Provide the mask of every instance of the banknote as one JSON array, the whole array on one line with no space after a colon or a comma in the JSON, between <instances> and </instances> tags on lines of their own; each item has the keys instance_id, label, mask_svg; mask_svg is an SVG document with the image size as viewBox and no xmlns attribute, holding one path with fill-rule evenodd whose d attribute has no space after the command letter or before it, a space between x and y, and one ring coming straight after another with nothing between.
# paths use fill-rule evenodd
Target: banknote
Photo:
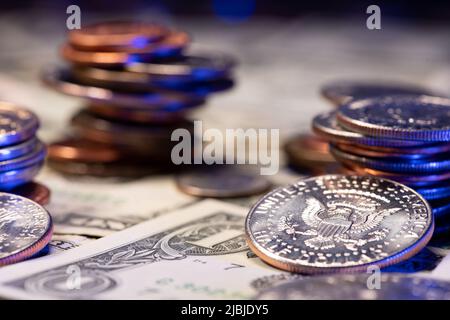
<instances>
[{"instance_id":1,"label":"banknote","mask_svg":"<svg viewBox=\"0 0 450 320\"><path fill-rule=\"evenodd\" d=\"M46 169L39 175L38 180L48 185L52 192L51 201L47 208L53 218L55 232L61 234L74 234L101 237L124 229L143 221L151 219L181 207L196 203L198 199L184 194L178 191L173 180L170 176L153 177L127 181L126 180L106 179L101 180L87 177L78 179L66 177L50 170Z\"/></svg>"},{"instance_id":2,"label":"banknote","mask_svg":"<svg viewBox=\"0 0 450 320\"><path fill-rule=\"evenodd\" d=\"M83 244L96 240L96 238L89 237L78 235L57 234L53 234L51 240L48 245L47 252L44 254L48 255L57 254L78 247Z\"/></svg>"},{"instance_id":3,"label":"banknote","mask_svg":"<svg viewBox=\"0 0 450 320\"><path fill-rule=\"evenodd\" d=\"M51 202L47 207L53 218L55 226L55 232L62 234L74 234L101 237L124 229L136 224L168 213L179 208L191 205L202 200L183 193L177 189L172 176L160 176L145 178L137 180L97 179L86 177L76 179L72 177L66 177L49 169L44 169L37 179L50 187L52 191ZM278 174L269 178L274 187L281 185L287 181L291 182L299 179L301 176L282 168ZM257 201L260 195L226 200L233 203L249 208Z\"/></svg>"},{"instance_id":4,"label":"banknote","mask_svg":"<svg viewBox=\"0 0 450 320\"><path fill-rule=\"evenodd\" d=\"M59 254L36 259L0 269L0 296L7 298L104 299L247 299L253 297L260 288L289 278L289 274L273 268L263 263L248 250L244 234L244 221L247 210L238 206L213 200L207 200L178 210Z\"/></svg>"}]
</instances>

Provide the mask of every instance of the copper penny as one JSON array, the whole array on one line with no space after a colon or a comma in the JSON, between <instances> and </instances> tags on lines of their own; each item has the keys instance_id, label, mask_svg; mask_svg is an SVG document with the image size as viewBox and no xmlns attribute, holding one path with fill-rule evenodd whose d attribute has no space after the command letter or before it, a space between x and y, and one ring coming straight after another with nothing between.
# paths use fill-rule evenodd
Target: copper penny
<instances>
[{"instance_id":1,"label":"copper penny","mask_svg":"<svg viewBox=\"0 0 450 320\"><path fill-rule=\"evenodd\" d=\"M309 134L301 134L292 138L285 144L284 149L287 154L289 163L297 167L306 168L312 170L320 170L328 166L337 164L337 163L333 156L328 152L328 142L320 137Z\"/></svg>"},{"instance_id":2,"label":"copper penny","mask_svg":"<svg viewBox=\"0 0 450 320\"><path fill-rule=\"evenodd\" d=\"M99 163L116 161L126 156L120 152L117 148L114 148L105 144L98 143L84 139L73 138L63 140L52 143L48 147L48 158L57 161L72 161L95 162Z\"/></svg>"},{"instance_id":3,"label":"copper penny","mask_svg":"<svg viewBox=\"0 0 450 320\"><path fill-rule=\"evenodd\" d=\"M85 26L81 29L71 31L68 36L69 42L74 46L88 50L112 50L116 49L142 47L160 40L168 34L169 30L161 25L150 23L135 21L109 21Z\"/></svg>"},{"instance_id":4,"label":"copper penny","mask_svg":"<svg viewBox=\"0 0 450 320\"><path fill-rule=\"evenodd\" d=\"M9 191L9 192L29 199L43 206L48 204L50 200L51 193L49 189L45 185L35 182L28 182Z\"/></svg>"},{"instance_id":5,"label":"copper penny","mask_svg":"<svg viewBox=\"0 0 450 320\"><path fill-rule=\"evenodd\" d=\"M70 62L75 64L95 66L105 66L109 67L114 66L122 66L131 60L134 61L147 61L156 57L165 55L169 52L174 52L174 54L178 54L189 44L190 38L186 33L178 31L174 31L170 33L160 41L155 43L151 43L141 48L125 47L120 49L122 51L84 51L77 48L70 44L65 44L61 49L61 54L63 58Z\"/></svg>"}]
</instances>

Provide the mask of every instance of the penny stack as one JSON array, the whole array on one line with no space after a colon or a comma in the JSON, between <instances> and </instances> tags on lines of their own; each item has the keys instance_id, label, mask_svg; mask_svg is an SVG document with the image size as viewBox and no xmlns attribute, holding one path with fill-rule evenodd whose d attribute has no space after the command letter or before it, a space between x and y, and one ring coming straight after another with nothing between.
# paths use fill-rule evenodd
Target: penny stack
<instances>
[{"instance_id":1,"label":"penny stack","mask_svg":"<svg viewBox=\"0 0 450 320\"><path fill-rule=\"evenodd\" d=\"M51 68L43 72L43 81L52 88L65 94L83 98L86 102L85 107L74 115L70 123L71 137L49 146L49 166L66 173L105 176L139 176L173 168L170 159L171 150L175 142L170 141L174 129L183 128L192 133L194 124L189 118L190 113L203 105L210 94L229 89L233 86L232 72L235 62L231 57L220 53L208 52L186 52L190 39L187 33L156 24L139 22L106 22L85 27L69 32L67 43L62 46L61 55L71 66Z\"/></svg>"},{"instance_id":2,"label":"penny stack","mask_svg":"<svg viewBox=\"0 0 450 320\"><path fill-rule=\"evenodd\" d=\"M35 114L29 110L8 102L0 102L0 117L1 121L0 144L0 190L20 195L28 198L43 205L48 203L50 196L50 192L48 188L41 184L32 181L43 166L46 154L46 146L36 137L36 133L39 127L39 120Z\"/></svg>"},{"instance_id":3,"label":"penny stack","mask_svg":"<svg viewBox=\"0 0 450 320\"><path fill-rule=\"evenodd\" d=\"M436 220L437 226L436 236L448 231L450 207L450 99L424 95L393 95L359 99L354 99L342 105L335 111L319 115L313 120L313 128L316 133L330 142L330 150L337 160L350 170L359 174L379 176L397 181L413 188L431 203Z\"/></svg>"}]
</instances>

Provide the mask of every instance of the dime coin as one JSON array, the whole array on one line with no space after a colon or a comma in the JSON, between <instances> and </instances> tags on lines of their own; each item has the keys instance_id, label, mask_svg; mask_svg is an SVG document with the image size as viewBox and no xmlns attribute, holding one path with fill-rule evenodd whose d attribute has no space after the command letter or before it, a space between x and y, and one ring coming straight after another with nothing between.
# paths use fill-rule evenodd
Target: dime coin
<instances>
[{"instance_id":1,"label":"dime coin","mask_svg":"<svg viewBox=\"0 0 450 320\"><path fill-rule=\"evenodd\" d=\"M372 136L431 142L438 141L450 141L450 99L428 96L387 96L353 101L340 107L337 114L337 119L339 123L348 129Z\"/></svg>"},{"instance_id":2,"label":"dime coin","mask_svg":"<svg viewBox=\"0 0 450 320\"><path fill-rule=\"evenodd\" d=\"M39 172L43 165L43 161L30 166L18 169L0 172L0 190L9 190L32 180Z\"/></svg>"},{"instance_id":3,"label":"dime coin","mask_svg":"<svg viewBox=\"0 0 450 320\"><path fill-rule=\"evenodd\" d=\"M119 50L123 48L139 48L144 47L151 43L161 40L169 31L164 27L156 24L133 21L111 21L85 26L81 29L71 31L68 36L69 42L74 46L88 50Z\"/></svg>"},{"instance_id":4,"label":"dime coin","mask_svg":"<svg viewBox=\"0 0 450 320\"><path fill-rule=\"evenodd\" d=\"M45 158L46 154L46 147L42 142L38 141L33 150L29 153L20 157L7 160L0 161L0 172L10 171L34 165L34 164L43 162Z\"/></svg>"},{"instance_id":5,"label":"dime coin","mask_svg":"<svg viewBox=\"0 0 450 320\"><path fill-rule=\"evenodd\" d=\"M147 63L139 62L131 63L126 66L126 69L135 72L150 75L150 77L164 76L166 80L180 81L184 80L191 81L209 81L228 77L232 68L236 65L235 60L229 56L221 53L209 53L207 52L194 55L185 55L177 57L161 59Z\"/></svg>"},{"instance_id":6,"label":"dime coin","mask_svg":"<svg viewBox=\"0 0 450 320\"><path fill-rule=\"evenodd\" d=\"M347 130L340 125L339 124L336 119L336 112L329 112L316 116L313 120L313 130L321 137L334 143L338 143L355 144L361 146L399 147L411 147L424 145L424 143L419 141L391 139L381 139L378 137L367 136Z\"/></svg>"},{"instance_id":7,"label":"dime coin","mask_svg":"<svg viewBox=\"0 0 450 320\"><path fill-rule=\"evenodd\" d=\"M351 166L353 164L383 171L405 173L416 173L421 174L448 171L450 168L450 160L447 154L429 159L398 161L386 159L381 159L358 156L350 153L345 152L334 146L330 146L330 151L338 161Z\"/></svg>"},{"instance_id":8,"label":"dime coin","mask_svg":"<svg viewBox=\"0 0 450 320\"><path fill-rule=\"evenodd\" d=\"M0 141L0 147L16 144L31 138L36 132L39 126L39 120L35 114L28 110L11 103L0 101Z\"/></svg>"},{"instance_id":9,"label":"dime coin","mask_svg":"<svg viewBox=\"0 0 450 320\"><path fill-rule=\"evenodd\" d=\"M74 64L109 67L122 66L131 61L147 61L154 58L171 56L180 54L184 48L188 45L190 40L188 35L183 32L176 31L170 33L159 42L149 44L140 48L132 47L124 47L119 50L121 51L89 51L81 50L69 44L65 44L61 49L61 54L64 59Z\"/></svg>"},{"instance_id":10,"label":"dime coin","mask_svg":"<svg viewBox=\"0 0 450 320\"><path fill-rule=\"evenodd\" d=\"M432 156L436 156L441 153L450 151L450 144L446 143L436 145L427 147L392 148L367 146L362 147L358 145L352 144L336 144L335 147L342 151L360 156L378 158L405 159L407 160L428 158Z\"/></svg>"},{"instance_id":11,"label":"dime coin","mask_svg":"<svg viewBox=\"0 0 450 320\"><path fill-rule=\"evenodd\" d=\"M249 246L262 260L278 268L292 272L307 273L356 272L365 270L371 265L382 267L394 264L407 259L422 249L431 237L434 225L431 209L426 201L415 191L401 184L376 177L364 176L326 175L302 180L294 184L271 191L258 201L252 208L247 216L245 228Z\"/></svg>"},{"instance_id":12,"label":"dime coin","mask_svg":"<svg viewBox=\"0 0 450 320\"><path fill-rule=\"evenodd\" d=\"M305 277L288 282L282 284L262 291L256 298L262 300L446 300L450 299L450 282L429 278L412 276L399 273L381 273L380 278L380 286L375 289L369 286L371 274L357 274L310 277Z\"/></svg>"},{"instance_id":13,"label":"dime coin","mask_svg":"<svg viewBox=\"0 0 450 320\"><path fill-rule=\"evenodd\" d=\"M4 265L14 263L25 259L34 255L46 246L51 239L52 231L52 223L51 218L46 210L35 202L21 196L7 193L0 193L0 203L2 214L0 217L0 228L2 236L0 239L0 265Z\"/></svg>"},{"instance_id":14,"label":"dime coin","mask_svg":"<svg viewBox=\"0 0 450 320\"><path fill-rule=\"evenodd\" d=\"M352 100L368 98L372 97L385 96L404 94L408 94L421 95L425 94L429 95L432 93L428 90L414 85L397 83L375 82L360 81L356 82L343 81L339 81L324 86L321 91L322 96L337 106L347 103Z\"/></svg>"},{"instance_id":15,"label":"dime coin","mask_svg":"<svg viewBox=\"0 0 450 320\"><path fill-rule=\"evenodd\" d=\"M0 148L0 161L7 160L9 160L23 156L33 151L36 147L36 146L39 142L39 140L35 137L33 137L17 144L16 144Z\"/></svg>"},{"instance_id":16,"label":"dime coin","mask_svg":"<svg viewBox=\"0 0 450 320\"><path fill-rule=\"evenodd\" d=\"M45 71L42 75L42 79L44 83L58 91L65 94L83 98L96 102L100 104L104 103L113 106L126 106L129 108L149 110L151 109L155 110L176 111L189 107L195 106L204 103L202 99L195 96L181 93L153 90L153 92L148 91L139 93L125 92L98 87L88 86L80 83L75 80L70 70L66 69L53 68Z\"/></svg>"},{"instance_id":17,"label":"dime coin","mask_svg":"<svg viewBox=\"0 0 450 320\"><path fill-rule=\"evenodd\" d=\"M48 204L50 199L50 190L45 186L39 183L33 182L28 183L24 184L13 189L8 192L24 197L33 201L43 206Z\"/></svg>"},{"instance_id":18,"label":"dime coin","mask_svg":"<svg viewBox=\"0 0 450 320\"><path fill-rule=\"evenodd\" d=\"M247 170L242 168L226 165L200 169L190 172L182 174L176 177L176 182L178 187L182 192L199 197L224 198L228 198L249 196L262 193L270 187L270 182L251 170Z\"/></svg>"}]
</instances>

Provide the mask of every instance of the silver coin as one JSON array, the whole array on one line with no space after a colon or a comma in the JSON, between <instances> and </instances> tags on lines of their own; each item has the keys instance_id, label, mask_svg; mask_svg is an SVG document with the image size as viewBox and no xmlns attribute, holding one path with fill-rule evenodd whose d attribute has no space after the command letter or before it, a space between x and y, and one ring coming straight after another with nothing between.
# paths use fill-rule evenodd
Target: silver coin
<instances>
[{"instance_id":1,"label":"silver coin","mask_svg":"<svg viewBox=\"0 0 450 320\"><path fill-rule=\"evenodd\" d=\"M255 172L232 166L226 165L219 167L204 168L176 176L176 182L179 189L185 193L195 196L201 197L222 198L243 197L262 193L270 187L270 182L266 179Z\"/></svg>"},{"instance_id":2,"label":"silver coin","mask_svg":"<svg viewBox=\"0 0 450 320\"><path fill-rule=\"evenodd\" d=\"M344 81L340 80L326 85L322 88L321 92L324 97L334 104L339 105L346 103L354 99L362 99L370 97L384 96L388 95L409 94L421 95L425 94L429 95L433 93L429 90L415 85L403 83L382 82L366 81Z\"/></svg>"},{"instance_id":3,"label":"silver coin","mask_svg":"<svg viewBox=\"0 0 450 320\"><path fill-rule=\"evenodd\" d=\"M360 100L355 100L340 107L337 114L337 119L339 123L347 129L371 136L398 139L422 141L427 142L446 141L450 141L450 99L423 95L399 95L397 96L385 96Z\"/></svg>"},{"instance_id":4,"label":"silver coin","mask_svg":"<svg viewBox=\"0 0 450 320\"><path fill-rule=\"evenodd\" d=\"M39 126L39 121L36 115L30 111L8 102L0 102L0 147L11 145L27 140L35 134Z\"/></svg>"},{"instance_id":5,"label":"silver coin","mask_svg":"<svg viewBox=\"0 0 450 320\"><path fill-rule=\"evenodd\" d=\"M265 300L450 300L450 282L440 280L410 276L402 274L388 273L382 273L378 280L375 274L366 274L324 276L314 277L305 277L279 285L263 291L255 297L256 299Z\"/></svg>"},{"instance_id":6,"label":"silver coin","mask_svg":"<svg viewBox=\"0 0 450 320\"><path fill-rule=\"evenodd\" d=\"M245 229L250 248L264 261L276 267L292 272L311 273L352 272L366 270L368 266L374 264L381 267L397 263L411 257L424 247L431 237L434 226L432 211L427 202L415 191L403 185L390 180L367 176L325 175L297 181L297 183L271 191L254 205L247 216Z\"/></svg>"},{"instance_id":7,"label":"silver coin","mask_svg":"<svg viewBox=\"0 0 450 320\"><path fill-rule=\"evenodd\" d=\"M0 193L0 265L4 265L20 261L30 257L37 253L47 245L51 238L52 230L52 221L50 216L46 210L38 204L26 198L17 195L6 193Z\"/></svg>"},{"instance_id":8,"label":"silver coin","mask_svg":"<svg viewBox=\"0 0 450 320\"><path fill-rule=\"evenodd\" d=\"M343 143L361 146L397 147L409 147L426 146L425 142L411 140L389 139L384 138L382 139L376 136L368 136L355 132L347 130L339 124L336 118L336 112L334 111L317 115L313 120L312 126L314 131L320 136L325 139L335 143Z\"/></svg>"}]
</instances>

